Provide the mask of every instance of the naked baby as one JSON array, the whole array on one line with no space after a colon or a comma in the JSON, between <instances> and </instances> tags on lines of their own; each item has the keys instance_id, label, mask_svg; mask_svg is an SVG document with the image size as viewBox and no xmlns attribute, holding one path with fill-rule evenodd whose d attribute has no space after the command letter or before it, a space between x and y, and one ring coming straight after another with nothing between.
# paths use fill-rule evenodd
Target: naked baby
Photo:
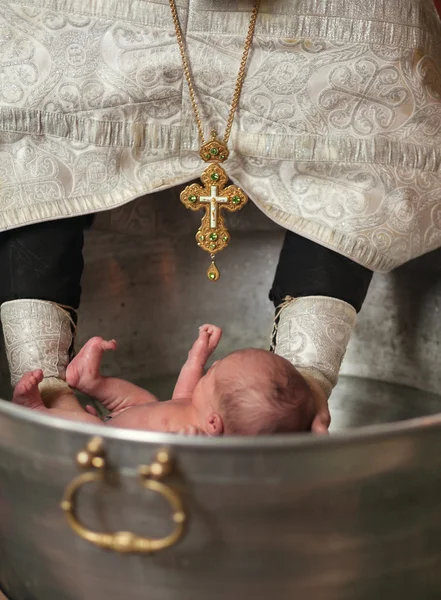
<instances>
[{"instance_id":1,"label":"naked baby","mask_svg":"<svg viewBox=\"0 0 441 600\"><path fill-rule=\"evenodd\" d=\"M310 429L314 411L311 392L305 380L287 360L268 351L255 349L239 350L214 363L205 374L206 362L217 347L222 334L221 328L211 325L203 325L178 378L171 400L161 402L147 391L125 380L101 376L100 365L104 351L116 349L116 342L95 337L88 341L67 368L66 381L73 388L97 400L112 413L102 421L91 406L85 410L74 400L61 408L47 408L43 402L38 386L43 377L42 371L38 370L25 374L14 389L13 403L64 418L122 428L214 436L225 435L256 435L302 431Z\"/></svg>"}]
</instances>

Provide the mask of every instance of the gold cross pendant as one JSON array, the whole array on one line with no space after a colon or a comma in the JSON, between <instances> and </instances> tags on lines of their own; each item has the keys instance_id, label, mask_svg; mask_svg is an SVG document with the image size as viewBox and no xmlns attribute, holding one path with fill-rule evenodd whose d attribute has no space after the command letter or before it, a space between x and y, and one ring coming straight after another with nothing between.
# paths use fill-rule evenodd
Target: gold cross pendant
<instances>
[{"instance_id":1,"label":"gold cross pendant","mask_svg":"<svg viewBox=\"0 0 441 600\"><path fill-rule=\"evenodd\" d=\"M238 186L232 185L225 187L228 181L228 177L225 171L218 163L208 165L201 177L204 188L198 184L192 184L186 187L180 196L181 202L189 209L196 211L205 208L205 214L202 219L200 227L195 236L199 246L211 255L212 262L207 272L208 277L210 281L217 281L221 275L214 262L215 255L228 245L230 236L221 213L222 209L232 212L240 210L248 201L248 197Z\"/></svg>"}]
</instances>

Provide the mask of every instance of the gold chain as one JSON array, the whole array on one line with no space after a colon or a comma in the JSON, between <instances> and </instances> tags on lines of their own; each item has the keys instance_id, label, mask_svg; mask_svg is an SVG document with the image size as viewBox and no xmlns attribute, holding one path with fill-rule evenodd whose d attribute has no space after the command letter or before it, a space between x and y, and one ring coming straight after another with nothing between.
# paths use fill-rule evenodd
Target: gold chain
<instances>
[{"instance_id":1,"label":"gold chain","mask_svg":"<svg viewBox=\"0 0 441 600\"><path fill-rule=\"evenodd\" d=\"M243 55L241 61L240 66L227 123L223 142L227 146L230 136L233 122L239 101L245 77L246 64L254 35L256 21L260 5L260 0L254 0L253 8L248 31L245 41ZM196 96L192 80L191 72L179 19L175 0L169 0L173 20L178 44L182 60L184 73L188 84L190 98L197 125L201 145L205 145L205 141L202 123L197 103Z\"/></svg>"},{"instance_id":2,"label":"gold chain","mask_svg":"<svg viewBox=\"0 0 441 600\"><path fill-rule=\"evenodd\" d=\"M210 254L211 264L207 272L208 280L215 281L219 280L220 274L215 262L215 254L227 246L230 239L230 235L226 227L222 211L234 212L241 209L248 201L247 195L237 185L230 185L226 187L229 177L219 164L225 161L229 155L228 144L245 77L246 65L254 34L257 17L260 5L260 0L254 0L248 31L245 41L244 48L227 122L223 141L218 140L216 131L211 131L211 138L210 142L205 142L204 131L195 93L190 66L176 6L176 0L169 0L177 41L181 56L184 73L188 86L190 98L198 130L201 146L199 154L202 160L207 163L211 163L204 171L201 177L203 187L196 183L192 183L183 190L180 195L181 202L189 209L196 211L204 208L205 213L195 237L199 247Z\"/></svg>"}]
</instances>

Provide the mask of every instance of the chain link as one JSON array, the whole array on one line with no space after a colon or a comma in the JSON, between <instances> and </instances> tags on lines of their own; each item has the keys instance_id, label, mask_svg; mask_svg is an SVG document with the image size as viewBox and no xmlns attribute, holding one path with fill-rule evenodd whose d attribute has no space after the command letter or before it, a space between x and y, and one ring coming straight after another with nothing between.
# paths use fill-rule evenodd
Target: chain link
<instances>
[{"instance_id":1,"label":"chain link","mask_svg":"<svg viewBox=\"0 0 441 600\"><path fill-rule=\"evenodd\" d=\"M223 141L226 146L228 144L235 115L238 105L245 77L246 66L254 35L255 27L256 22L260 5L260 0L254 0L253 8L248 31L245 41L243 54L236 83ZM176 0L169 0L175 30L182 61L184 73L188 85L190 98L197 125L201 145L205 144L204 132L192 79L191 71L185 46L184 39L177 11Z\"/></svg>"}]
</instances>

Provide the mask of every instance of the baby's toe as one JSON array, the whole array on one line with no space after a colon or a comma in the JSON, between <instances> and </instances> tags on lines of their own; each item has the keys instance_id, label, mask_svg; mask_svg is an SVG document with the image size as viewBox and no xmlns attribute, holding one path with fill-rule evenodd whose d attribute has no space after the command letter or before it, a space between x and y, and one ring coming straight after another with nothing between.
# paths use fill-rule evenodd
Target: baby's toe
<instances>
[{"instance_id":1,"label":"baby's toe","mask_svg":"<svg viewBox=\"0 0 441 600\"><path fill-rule=\"evenodd\" d=\"M26 382L23 382L22 389L24 393L29 393L37 384L35 377L31 376Z\"/></svg>"},{"instance_id":2,"label":"baby's toe","mask_svg":"<svg viewBox=\"0 0 441 600\"><path fill-rule=\"evenodd\" d=\"M28 392L34 388L38 383L37 379L34 372L29 372L24 375L16 385L15 390L18 394L24 394Z\"/></svg>"},{"instance_id":3,"label":"baby's toe","mask_svg":"<svg viewBox=\"0 0 441 600\"><path fill-rule=\"evenodd\" d=\"M28 385L27 381L20 380L16 385L14 391L14 395L19 395L19 396L27 394L28 390Z\"/></svg>"},{"instance_id":4,"label":"baby's toe","mask_svg":"<svg viewBox=\"0 0 441 600\"><path fill-rule=\"evenodd\" d=\"M115 350L117 346L117 344L115 340L105 341L104 339L101 344L101 348L104 350Z\"/></svg>"}]
</instances>

